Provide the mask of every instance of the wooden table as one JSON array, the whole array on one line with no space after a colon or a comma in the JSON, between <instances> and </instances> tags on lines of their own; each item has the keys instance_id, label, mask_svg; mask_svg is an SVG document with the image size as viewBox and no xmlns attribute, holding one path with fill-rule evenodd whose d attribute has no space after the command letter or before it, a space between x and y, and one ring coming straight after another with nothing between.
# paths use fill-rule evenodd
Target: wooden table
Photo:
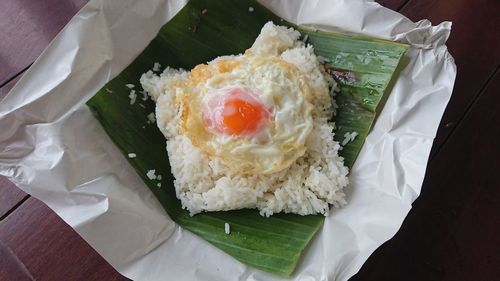
<instances>
[{"instance_id":1,"label":"wooden table","mask_svg":"<svg viewBox=\"0 0 500 281\"><path fill-rule=\"evenodd\" d=\"M453 30L447 45L457 64L458 74L453 95L442 120L432 150L422 191L398 233L375 252L352 280L500 280L500 170L500 28L500 0L379 0L381 4L398 11L415 21L426 18L435 24L447 20L453 21ZM126 279L118 273L63 221L42 203L21 191L6 179L0 177L0 280L119 280ZM45 47L87 0L1 0L0 8L0 100L11 89Z\"/></svg>"}]
</instances>

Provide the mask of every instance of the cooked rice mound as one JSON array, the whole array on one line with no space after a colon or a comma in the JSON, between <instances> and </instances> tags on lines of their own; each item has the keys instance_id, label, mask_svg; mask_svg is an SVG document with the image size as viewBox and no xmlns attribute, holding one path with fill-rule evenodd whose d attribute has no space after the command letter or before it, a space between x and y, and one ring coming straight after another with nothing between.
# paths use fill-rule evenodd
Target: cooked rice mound
<instances>
[{"instance_id":1,"label":"cooked rice mound","mask_svg":"<svg viewBox=\"0 0 500 281\"><path fill-rule=\"evenodd\" d=\"M262 216L269 216L275 213L294 213L302 215L319 214L328 215L330 206L339 207L346 203L343 189L348 183L348 170L338 152L340 145L333 140L334 123L329 120L334 114L333 94L336 84L324 71L312 47L299 40L300 33L291 28L275 25L269 21L264 27L251 48L246 51L254 55L272 55L296 66L306 77L312 93L313 116L313 128L305 142L306 152L291 165L278 172L267 174L243 174L234 171L217 157L209 156L193 144L188 137L180 130L180 118L182 113L176 98L176 84L189 78L190 72L168 68L159 76L149 71L141 77L141 85L156 102L156 117L158 126L167 139L167 148L177 196L181 201L184 208L192 215L205 211L223 211L247 208L257 208Z\"/></svg>"}]
</instances>

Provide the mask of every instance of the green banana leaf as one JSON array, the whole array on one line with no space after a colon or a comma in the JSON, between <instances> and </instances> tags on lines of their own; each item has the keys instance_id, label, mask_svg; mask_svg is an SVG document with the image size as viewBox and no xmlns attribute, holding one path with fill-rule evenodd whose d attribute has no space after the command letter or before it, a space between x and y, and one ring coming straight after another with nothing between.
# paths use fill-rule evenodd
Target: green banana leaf
<instances>
[{"instance_id":1,"label":"green banana leaf","mask_svg":"<svg viewBox=\"0 0 500 281\"><path fill-rule=\"evenodd\" d=\"M256 210L202 213L191 217L176 198L165 146L165 138L147 116L154 111L154 103L149 99L143 102L139 80L142 74L152 68L156 61L164 67L191 69L195 65L209 61L218 56L241 53L251 46L264 24L271 20L277 24L294 26L275 15L253 0L191 0L176 16L162 27L157 36L135 60L116 77L105 85L87 104L110 137L158 199L169 215L175 222L209 242L246 265L281 276L291 276L302 253L324 220L323 216L302 216L290 214L277 214L269 218L261 217ZM330 60L328 66L332 74L338 76L341 91L338 96L339 109L335 120L338 125L338 133L341 142L343 133L355 131L360 134L354 141L346 145L342 152L347 165L351 166L355 159L375 117L377 105L381 99L400 59L407 47L401 44L371 39L349 37L335 34L299 29L304 34L308 34L309 42L313 44L318 54ZM131 90L125 84L134 84L137 97L135 104L130 104L129 94ZM151 180L145 175L152 169L162 176L161 180ZM231 225L231 232L228 236L224 230L225 222ZM136 153L136 158L128 158L127 153Z\"/></svg>"},{"instance_id":2,"label":"green banana leaf","mask_svg":"<svg viewBox=\"0 0 500 281\"><path fill-rule=\"evenodd\" d=\"M335 140L343 143L345 133L359 133L353 142L349 142L345 145L340 153L348 167L352 167L358 155L377 114L379 105L383 106L384 94L389 94L391 78L399 70L398 66L404 54L408 48L408 45L378 39L359 37L351 37L344 35L311 30L301 27L296 28L307 38L307 42L313 45L316 54L326 59L327 71L337 80L340 91L336 97L336 102L339 107L334 119L336 123Z\"/></svg>"}]
</instances>

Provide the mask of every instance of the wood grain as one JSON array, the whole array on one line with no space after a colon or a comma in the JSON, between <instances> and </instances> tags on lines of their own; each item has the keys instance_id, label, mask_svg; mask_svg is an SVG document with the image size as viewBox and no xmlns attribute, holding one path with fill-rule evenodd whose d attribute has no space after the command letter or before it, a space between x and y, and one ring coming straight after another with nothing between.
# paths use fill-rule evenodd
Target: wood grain
<instances>
[{"instance_id":1,"label":"wood grain","mask_svg":"<svg viewBox=\"0 0 500 281\"><path fill-rule=\"evenodd\" d=\"M475 1L463 0L410 0L400 12L415 21L427 18L435 25L443 21L452 21L453 25L451 35L447 43L448 49L454 58L457 65L458 72L452 97L441 121L431 154L431 159L444 143L467 109L471 105L485 83L494 72L500 62L500 1L494 0L479 0Z\"/></svg>"},{"instance_id":2,"label":"wood grain","mask_svg":"<svg viewBox=\"0 0 500 281\"><path fill-rule=\"evenodd\" d=\"M20 204L24 200L29 196L18 188L11 182L6 178L0 175L0 219L7 215L8 212ZM0 88L0 101L2 100L14 85L15 85L22 75L21 74L11 81L4 86Z\"/></svg>"},{"instance_id":3,"label":"wood grain","mask_svg":"<svg viewBox=\"0 0 500 281\"><path fill-rule=\"evenodd\" d=\"M2 0L0 3L0 17L1 21L0 30L1 34L0 47L0 85L2 85L11 78L35 60L55 36L88 0L46 0L42 1L26 0Z\"/></svg>"},{"instance_id":4,"label":"wood grain","mask_svg":"<svg viewBox=\"0 0 500 281\"><path fill-rule=\"evenodd\" d=\"M0 241L0 255L1 259L0 264L0 280L12 280L21 281L30 280L34 280L30 273L11 251L11 250Z\"/></svg>"},{"instance_id":5,"label":"wood grain","mask_svg":"<svg viewBox=\"0 0 500 281\"><path fill-rule=\"evenodd\" d=\"M499 280L500 274L500 196L500 174L497 170L500 165L500 149L498 142L500 135L500 116L499 112L500 98L500 75L498 71L484 92L476 102L431 164L420 195L396 236L381 247L372 255L352 281L363 280L448 280L452 281L471 280Z\"/></svg>"},{"instance_id":6,"label":"wood grain","mask_svg":"<svg viewBox=\"0 0 500 281\"><path fill-rule=\"evenodd\" d=\"M18 205L29 196L25 193L17 187L11 182L6 178L0 175L0 220L12 209Z\"/></svg>"},{"instance_id":7,"label":"wood grain","mask_svg":"<svg viewBox=\"0 0 500 281\"><path fill-rule=\"evenodd\" d=\"M35 198L30 197L27 201L7 217L0 225L0 239L18 258L36 280L128 280L117 272L73 230L51 210ZM5 265L3 259L0 262L0 268L10 264Z\"/></svg>"},{"instance_id":8,"label":"wood grain","mask_svg":"<svg viewBox=\"0 0 500 281\"><path fill-rule=\"evenodd\" d=\"M21 73L20 73L10 81L0 88L0 101L4 100L3 99L10 91L20 79L22 77L22 73L25 73L23 72Z\"/></svg>"}]
</instances>

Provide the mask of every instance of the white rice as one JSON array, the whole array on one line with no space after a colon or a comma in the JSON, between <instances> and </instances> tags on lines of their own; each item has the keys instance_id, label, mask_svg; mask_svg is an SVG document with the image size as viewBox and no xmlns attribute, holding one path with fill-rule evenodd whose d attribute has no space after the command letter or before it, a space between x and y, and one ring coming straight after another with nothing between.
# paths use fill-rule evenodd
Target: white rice
<instances>
[{"instance_id":1,"label":"white rice","mask_svg":"<svg viewBox=\"0 0 500 281\"><path fill-rule=\"evenodd\" d=\"M227 223L224 224L225 234L230 234L230 225Z\"/></svg>"},{"instance_id":2,"label":"white rice","mask_svg":"<svg viewBox=\"0 0 500 281\"><path fill-rule=\"evenodd\" d=\"M289 167L277 173L264 175L257 174L249 175L242 175L234 172L217 157L210 157L193 145L188 137L180 133L178 128L180 112L175 104L175 89L171 86L174 81L188 78L189 73L183 70L176 70L167 67L159 76L150 71L141 76L141 85L156 102L156 111L157 125L167 138L167 149L172 171L177 196L181 201L183 207L192 215L205 211L216 211L249 208L257 208L264 217L281 212L305 215L321 213L328 216L330 206L339 207L346 204L343 188L348 184L348 170L343 163L343 158L338 155L341 146L333 140L334 124L328 121L332 116L335 106L329 88L336 88L335 81L324 72L312 47L299 40L300 34L293 29L266 23L250 51L255 54L273 54L297 66L307 77L313 93L313 117L314 127L306 142L306 153Z\"/></svg>"},{"instance_id":3,"label":"white rice","mask_svg":"<svg viewBox=\"0 0 500 281\"><path fill-rule=\"evenodd\" d=\"M141 101L146 101L147 100L149 96L148 95L145 91L139 91L139 93L141 93L143 95L141 99L143 100Z\"/></svg>"},{"instance_id":4,"label":"white rice","mask_svg":"<svg viewBox=\"0 0 500 281\"><path fill-rule=\"evenodd\" d=\"M156 119L155 116L155 115L152 111L149 115L148 113L147 119L148 117L149 122L154 123Z\"/></svg>"},{"instance_id":5,"label":"white rice","mask_svg":"<svg viewBox=\"0 0 500 281\"><path fill-rule=\"evenodd\" d=\"M346 145L350 142L354 141L358 134L357 132L348 132L344 134L344 140L343 140L341 145L344 146Z\"/></svg>"},{"instance_id":6,"label":"white rice","mask_svg":"<svg viewBox=\"0 0 500 281\"><path fill-rule=\"evenodd\" d=\"M155 72L156 72L160 71L161 67L161 64L157 62L155 62L152 70Z\"/></svg>"},{"instance_id":7,"label":"white rice","mask_svg":"<svg viewBox=\"0 0 500 281\"><path fill-rule=\"evenodd\" d=\"M130 101L130 105L133 105L135 102L137 97L136 92L135 90L131 90L128 97L129 97Z\"/></svg>"},{"instance_id":8,"label":"white rice","mask_svg":"<svg viewBox=\"0 0 500 281\"><path fill-rule=\"evenodd\" d=\"M128 153L128 157L131 158L135 158L137 155L134 153Z\"/></svg>"},{"instance_id":9,"label":"white rice","mask_svg":"<svg viewBox=\"0 0 500 281\"><path fill-rule=\"evenodd\" d=\"M155 174L156 170L154 169L150 170L149 170L146 175L150 180L152 180L156 179L156 175Z\"/></svg>"}]
</instances>

